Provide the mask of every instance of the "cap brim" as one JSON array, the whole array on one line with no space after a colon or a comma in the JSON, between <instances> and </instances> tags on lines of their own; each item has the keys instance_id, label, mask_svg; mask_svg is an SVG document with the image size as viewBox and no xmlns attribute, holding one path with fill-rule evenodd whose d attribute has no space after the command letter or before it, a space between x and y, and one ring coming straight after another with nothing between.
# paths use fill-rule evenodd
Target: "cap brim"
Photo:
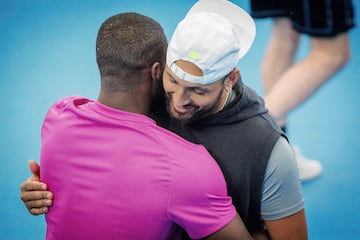
<instances>
[{"instance_id":1,"label":"cap brim","mask_svg":"<svg viewBox=\"0 0 360 240\"><path fill-rule=\"evenodd\" d=\"M256 33L256 27L254 22L252 18L248 13L238 6L226 0L200 0L192 6L187 15L204 12L211 12L219 15L225 18L233 24L236 33L239 39L240 45L239 60L247 53L251 46L254 40Z\"/></svg>"}]
</instances>

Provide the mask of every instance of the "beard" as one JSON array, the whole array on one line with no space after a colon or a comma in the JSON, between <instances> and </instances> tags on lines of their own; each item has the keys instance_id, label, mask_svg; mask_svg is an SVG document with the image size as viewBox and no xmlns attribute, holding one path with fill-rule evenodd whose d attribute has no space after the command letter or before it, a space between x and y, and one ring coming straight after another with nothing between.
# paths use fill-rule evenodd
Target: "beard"
<instances>
[{"instance_id":1,"label":"beard","mask_svg":"<svg viewBox=\"0 0 360 240\"><path fill-rule=\"evenodd\" d=\"M165 92L166 102L166 108L170 117L171 118L176 120L185 125L187 124L191 124L192 123L200 120L215 113L216 109L218 109L221 104L221 100L222 90L217 97L216 100L213 105L208 108L204 109L200 109L200 107L194 104L190 104L186 105L189 107L193 107L194 109L190 115L190 116L184 114L180 114L178 113L175 115L174 111L171 106L173 105L172 102L172 98L171 94L166 94Z\"/></svg>"},{"instance_id":2,"label":"beard","mask_svg":"<svg viewBox=\"0 0 360 240\"><path fill-rule=\"evenodd\" d=\"M163 86L162 81L159 81L159 83L156 87L155 92L152 99L151 98L150 108L150 112L149 116L156 121L157 125L161 126L162 127L167 128L169 121L169 115L166 108L166 101L165 94Z\"/></svg>"},{"instance_id":3,"label":"beard","mask_svg":"<svg viewBox=\"0 0 360 240\"><path fill-rule=\"evenodd\" d=\"M156 88L155 93L151 101L150 107L151 111L150 109L151 112L156 112L158 111L160 107L165 106L165 100L166 102L165 95L165 94L163 86L162 81L159 81L159 83Z\"/></svg>"}]
</instances>

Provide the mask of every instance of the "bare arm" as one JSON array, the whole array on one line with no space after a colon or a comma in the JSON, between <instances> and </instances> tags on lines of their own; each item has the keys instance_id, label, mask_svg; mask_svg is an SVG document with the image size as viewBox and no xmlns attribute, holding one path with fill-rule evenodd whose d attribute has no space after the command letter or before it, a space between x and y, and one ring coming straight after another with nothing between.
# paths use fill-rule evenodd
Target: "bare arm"
<instances>
[{"instance_id":1,"label":"bare arm","mask_svg":"<svg viewBox=\"0 0 360 240\"><path fill-rule=\"evenodd\" d=\"M249 240L253 239L248 232L243 222L237 213L236 215L232 221L223 228L219 230L219 231L211 235L204 239L211 240Z\"/></svg>"},{"instance_id":2,"label":"bare arm","mask_svg":"<svg viewBox=\"0 0 360 240\"><path fill-rule=\"evenodd\" d=\"M272 240L307 240L308 238L306 219L304 210L302 210L297 213L285 218L277 220L265 221L265 224Z\"/></svg>"},{"instance_id":3,"label":"bare arm","mask_svg":"<svg viewBox=\"0 0 360 240\"><path fill-rule=\"evenodd\" d=\"M48 212L48 207L52 205L53 196L51 192L47 191L47 185L41 182L40 181L40 166L34 160L30 160L29 165L30 171L34 174L21 184L20 188L21 192L20 197L24 203L30 213L34 215L39 215Z\"/></svg>"}]
</instances>

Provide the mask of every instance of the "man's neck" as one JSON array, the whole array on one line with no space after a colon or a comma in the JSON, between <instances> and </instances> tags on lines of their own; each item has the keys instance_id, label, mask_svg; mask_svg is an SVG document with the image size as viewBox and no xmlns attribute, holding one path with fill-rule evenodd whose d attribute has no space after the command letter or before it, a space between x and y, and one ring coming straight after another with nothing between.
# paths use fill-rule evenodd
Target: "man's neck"
<instances>
[{"instance_id":1,"label":"man's neck","mask_svg":"<svg viewBox=\"0 0 360 240\"><path fill-rule=\"evenodd\" d=\"M101 103L109 107L120 110L130 112L137 113L145 115L149 115L149 108L150 110L149 102L151 101L147 101L145 100L143 95L139 94L134 94L126 92L105 93L101 91L99 96L97 100Z\"/></svg>"}]
</instances>

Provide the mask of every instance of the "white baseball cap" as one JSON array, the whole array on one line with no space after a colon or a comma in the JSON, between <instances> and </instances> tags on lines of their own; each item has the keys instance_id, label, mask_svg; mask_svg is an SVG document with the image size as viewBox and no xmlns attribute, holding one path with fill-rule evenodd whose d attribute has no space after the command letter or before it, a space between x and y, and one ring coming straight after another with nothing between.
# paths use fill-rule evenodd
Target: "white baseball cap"
<instances>
[{"instance_id":1,"label":"white baseball cap","mask_svg":"<svg viewBox=\"0 0 360 240\"><path fill-rule=\"evenodd\" d=\"M255 24L252 18L240 7L226 0L198 0L189 11L183 20L177 26L170 41L167 51L167 64L171 71L180 78L189 82L206 85L217 81L223 78L235 68L238 62L247 52L251 46L254 40L256 32ZM175 64L177 60L182 60L190 62L194 64L202 70L204 76L195 76L185 72Z\"/></svg>"}]
</instances>

